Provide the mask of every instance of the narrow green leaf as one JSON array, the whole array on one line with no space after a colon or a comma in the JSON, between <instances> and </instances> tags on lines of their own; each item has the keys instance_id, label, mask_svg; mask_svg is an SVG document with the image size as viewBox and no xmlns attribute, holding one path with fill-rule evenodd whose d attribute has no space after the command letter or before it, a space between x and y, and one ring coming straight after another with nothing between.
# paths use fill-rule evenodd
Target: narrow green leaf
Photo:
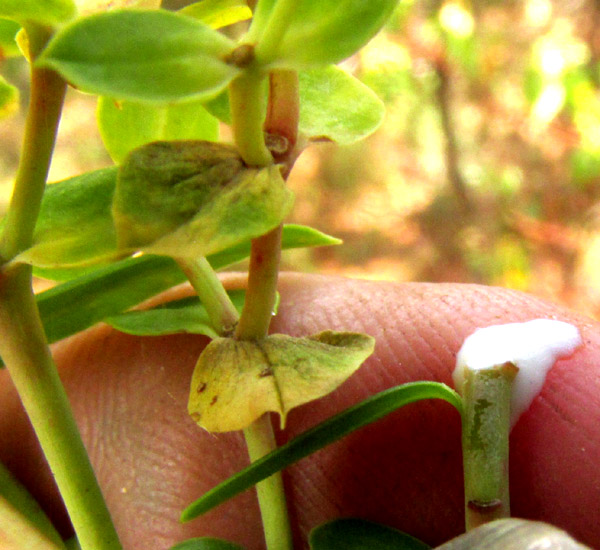
<instances>
[{"instance_id":1,"label":"narrow green leaf","mask_svg":"<svg viewBox=\"0 0 600 550\"><path fill-rule=\"evenodd\" d=\"M309 542L311 550L338 550L342 548L346 550L428 550L430 546L419 540L399 530L367 520L351 518L343 518L334 520L321 525L311 531Z\"/></svg>"},{"instance_id":2,"label":"narrow green leaf","mask_svg":"<svg viewBox=\"0 0 600 550\"><path fill-rule=\"evenodd\" d=\"M137 250L175 257L192 257L207 256L263 234L280 224L292 207L293 195L287 188L276 165L258 169L246 167L235 149L219 144L198 141L153 142L132 152L120 169L113 205L118 244L122 249Z\"/></svg>"},{"instance_id":3,"label":"narrow green leaf","mask_svg":"<svg viewBox=\"0 0 600 550\"><path fill-rule=\"evenodd\" d=\"M19 93L18 89L10 84L0 75L0 119L5 118L17 112L19 107Z\"/></svg>"},{"instance_id":4,"label":"narrow green leaf","mask_svg":"<svg viewBox=\"0 0 600 550\"><path fill-rule=\"evenodd\" d=\"M82 90L106 96L137 101L164 102L205 98L215 95L224 88L239 71L235 66L226 63L227 56L235 47L235 43L220 33L190 17L162 10L116 10L79 19L63 28L51 41L38 61L39 65L53 68Z\"/></svg>"},{"instance_id":5,"label":"narrow green leaf","mask_svg":"<svg viewBox=\"0 0 600 550\"><path fill-rule=\"evenodd\" d=\"M164 105L156 105L124 101L119 101L104 97L100 97L98 102L97 117L101 136L108 151L115 163L120 164L131 150L150 142L162 140L184 140L189 139L217 141L219 133L218 120L206 110L200 101L193 101Z\"/></svg>"},{"instance_id":6,"label":"narrow green leaf","mask_svg":"<svg viewBox=\"0 0 600 550\"><path fill-rule=\"evenodd\" d=\"M203 0L202 1L191 4L180 10L181 13L200 20L205 24L215 29L230 25L248 19L252 18L252 12L244 0Z\"/></svg>"},{"instance_id":7,"label":"narrow green leaf","mask_svg":"<svg viewBox=\"0 0 600 550\"><path fill-rule=\"evenodd\" d=\"M325 138L341 144L349 144L364 138L375 131L383 120L385 108L383 103L370 88L341 69L332 65L327 67L308 70L299 72L300 106L299 130L305 135L311 138Z\"/></svg>"},{"instance_id":8,"label":"narrow green leaf","mask_svg":"<svg viewBox=\"0 0 600 550\"><path fill-rule=\"evenodd\" d=\"M48 268L63 267L78 267L115 259L124 254L117 252L115 231L111 211L117 171L114 167L91 172L49 185L46 189L34 235L33 246L18 256L15 261Z\"/></svg>"},{"instance_id":9,"label":"narrow green leaf","mask_svg":"<svg viewBox=\"0 0 600 550\"><path fill-rule=\"evenodd\" d=\"M193 296L187 298L171 301L154 308L146 310L132 311L109 317L103 320L117 330L130 334L144 336L155 336L178 333L201 334L213 339L219 336L212 327L210 318L205 308L200 302L198 297ZM246 292L242 290L235 290L228 293L237 310L241 312Z\"/></svg>"},{"instance_id":10,"label":"narrow green leaf","mask_svg":"<svg viewBox=\"0 0 600 550\"><path fill-rule=\"evenodd\" d=\"M439 398L447 401L460 412L462 408L461 399L457 393L446 385L437 382L421 381L402 385L381 392L325 421L295 438L271 453L260 459L211 490L186 508L181 515L181 521L188 521L212 509L236 495L248 489L260 481L352 432L383 417L404 405L425 399Z\"/></svg>"},{"instance_id":11,"label":"narrow green leaf","mask_svg":"<svg viewBox=\"0 0 600 550\"><path fill-rule=\"evenodd\" d=\"M99 269L92 273L54 287L37 295L36 299L49 343L54 342L83 330L108 317L119 313L169 288L185 281L185 277L172 259L153 256L143 256L138 258L130 258Z\"/></svg>"},{"instance_id":12,"label":"narrow green leaf","mask_svg":"<svg viewBox=\"0 0 600 550\"><path fill-rule=\"evenodd\" d=\"M193 538L177 544L170 549L172 550L243 550L243 547L234 543L224 540L208 537L203 537L199 538Z\"/></svg>"},{"instance_id":13,"label":"narrow green leaf","mask_svg":"<svg viewBox=\"0 0 600 550\"><path fill-rule=\"evenodd\" d=\"M2 535L2 550L20 550L24 548L35 550L65 550L61 538L39 505L23 486L14 478L4 465L0 463L0 531Z\"/></svg>"},{"instance_id":14,"label":"narrow green leaf","mask_svg":"<svg viewBox=\"0 0 600 550\"><path fill-rule=\"evenodd\" d=\"M0 16L20 22L27 21L32 21L40 24L49 25L55 25L70 19L76 15L76 8L73 0L2 0L0 3Z\"/></svg>"},{"instance_id":15,"label":"narrow green leaf","mask_svg":"<svg viewBox=\"0 0 600 550\"><path fill-rule=\"evenodd\" d=\"M22 27L18 23L12 20L0 18L0 59L20 55L20 51L16 42L16 35Z\"/></svg>"},{"instance_id":16,"label":"narrow green leaf","mask_svg":"<svg viewBox=\"0 0 600 550\"><path fill-rule=\"evenodd\" d=\"M258 341L242 341L231 338L219 338L212 341L202 352L193 373L188 407L189 415L202 427L211 432L224 432L244 429L266 412L276 412L280 414L283 429L287 413L294 408L328 394L355 372L374 349L374 338L363 334L326 331L310 337L298 338L276 333Z\"/></svg>"},{"instance_id":17,"label":"narrow green leaf","mask_svg":"<svg viewBox=\"0 0 600 550\"><path fill-rule=\"evenodd\" d=\"M185 281L185 277L175 262L169 258L149 255L133 258L129 258L95 270L76 279L65 282L37 295L36 298L47 337L50 343L54 342L83 330L108 317L116 315L165 290ZM283 235L283 249L334 244L338 241L313 229L301 226L284 226ZM250 242L246 246L211 256L208 259L214 269L222 269L249 256Z\"/></svg>"},{"instance_id":18,"label":"narrow green leaf","mask_svg":"<svg viewBox=\"0 0 600 550\"><path fill-rule=\"evenodd\" d=\"M368 42L382 27L398 3L397 0L321 0L317 2L313 0L298 0L281 39L274 43L265 45L259 41L256 49L258 62L266 65L294 69L306 68L336 63L352 55ZM268 24L280 24L269 19Z\"/></svg>"}]
</instances>

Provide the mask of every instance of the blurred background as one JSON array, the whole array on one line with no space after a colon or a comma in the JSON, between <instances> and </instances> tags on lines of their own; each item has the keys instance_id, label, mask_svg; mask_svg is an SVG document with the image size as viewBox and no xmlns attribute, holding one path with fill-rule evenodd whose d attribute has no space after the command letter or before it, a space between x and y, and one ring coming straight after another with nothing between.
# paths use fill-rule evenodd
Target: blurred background
<instances>
[{"instance_id":1,"label":"blurred background","mask_svg":"<svg viewBox=\"0 0 600 550\"><path fill-rule=\"evenodd\" d=\"M326 143L313 145L301 156L289 180L297 198L291 222L307 224L345 240L342 246L284 253L284 268L381 280L484 283L527 291L600 318L600 0L486 0L462 1L402 0L387 28L359 54L343 63L343 67L371 86L386 104L387 116L379 130L367 140L345 148ZM51 182L111 164L95 124L95 98L70 89L50 176ZM0 214L5 210L18 160L27 95L27 69L21 58L6 58L0 67L2 75L21 90L20 106L0 124Z\"/></svg>"}]
</instances>

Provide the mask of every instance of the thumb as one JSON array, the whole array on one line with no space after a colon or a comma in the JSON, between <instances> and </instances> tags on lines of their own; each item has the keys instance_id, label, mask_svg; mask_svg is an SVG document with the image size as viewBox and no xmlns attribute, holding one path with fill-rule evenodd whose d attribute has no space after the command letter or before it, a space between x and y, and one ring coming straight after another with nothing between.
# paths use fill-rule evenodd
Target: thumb
<instances>
[{"instance_id":1,"label":"thumb","mask_svg":"<svg viewBox=\"0 0 600 550\"><path fill-rule=\"evenodd\" d=\"M553 522L589 545L600 547L600 527L594 519L600 504L598 469L600 454L599 340L597 323L518 292L470 285L377 283L326 277L288 274L281 277L281 305L272 330L302 336L328 329L362 331L377 337L375 353L358 372L331 395L291 412L282 441L376 392L404 382L427 379L450 383L456 353L465 337L477 327L541 317L557 318L578 325L585 344L571 358L559 361L550 372L543 390L514 428L511 443L511 495L514 515ZM153 548L165 549L187 537L209 535L231 539L251 550L263 547L259 515L254 495L249 491L188 525L177 522L181 510L204 492L248 463L240 433L211 435L201 430L187 417L186 405L191 373L206 338L185 336L142 338L122 335L102 325L55 346L55 355L90 455L126 550ZM341 516L358 516L396 526L434 545L463 531L463 499L459 417L445 402L431 401L409 405L289 468L284 477L298 547L305 547L307 532L324 521ZM47 472L40 473L40 458L8 383L0 394L0 404L6 412L0 420L0 456L32 484L48 508L57 510L56 495ZM228 284L241 284L234 276Z\"/></svg>"}]
</instances>

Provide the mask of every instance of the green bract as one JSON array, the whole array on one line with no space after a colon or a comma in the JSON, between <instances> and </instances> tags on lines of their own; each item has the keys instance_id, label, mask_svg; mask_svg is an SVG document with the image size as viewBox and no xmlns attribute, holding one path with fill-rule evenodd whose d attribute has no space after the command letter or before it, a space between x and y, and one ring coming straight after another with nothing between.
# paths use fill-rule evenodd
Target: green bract
<instances>
[{"instance_id":1,"label":"green bract","mask_svg":"<svg viewBox=\"0 0 600 550\"><path fill-rule=\"evenodd\" d=\"M279 412L283 428L287 413L293 408L328 394L349 377L374 350L374 339L364 334L326 332L300 339L277 333L257 341L243 341L227 338L214 339L201 354L192 377L188 410L192 418L202 427L212 432L223 432L244 429L267 411Z\"/></svg>"},{"instance_id":2,"label":"green bract","mask_svg":"<svg viewBox=\"0 0 600 550\"><path fill-rule=\"evenodd\" d=\"M155 105L124 101L119 101L101 97L98 103L97 115L100 132L104 143L113 160L117 163L122 162L130 151L149 142L161 140L172 140L193 139L215 141L218 137L219 128L217 119L208 113L199 101L194 101L163 105Z\"/></svg>"},{"instance_id":3,"label":"green bract","mask_svg":"<svg viewBox=\"0 0 600 550\"><path fill-rule=\"evenodd\" d=\"M310 535L310 550L337 550L342 548L346 550L428 550L430 546L411 536L396 529L361 519L348 518L335 520L321 525L313 530Z\"/></svg>"},{"instance_id":4,"label":"green bract","mask_svg":"<svg viewBox=\"0 0 600 550\"><path fill-rule=\"evenodd\" d=\"M20 52L17 45L15 37L21 28L19 24L14 21L7 19L0 19L0 57L3 58L19 55Z\"/></svg>"},{"instance_id":5,"label":"green bract","mask_svg":"<svg viewBox=\"0 0 600 550\"><path fill-rule=\"evenodd\" d=\"M21 22L28 21L33 21L37 23L48 25L55 25L65 21L76 15L76 8L73 0L2 0L0 3L0 16Z\"/></svg>"},{"instance_id":6,"label":"green bract","mask_svg":"<svg viewBox=\"0 0 600 550\"><path fill-rule=\"evenodd\" d=\"M281 36L267 43L261 42L268 33L270 25L284 26L273 17L269 19L257 45L256 53L258 62L267 66L297 69L337 63L352 55L371 39L382 27L397 4L397 0L298 0L289 14L289 18ZM268 0L262 9L273 14L277 11L272 9L272 0Z\"/></svg>"},{"instance_id":7,"label":"green bract","mask_svg":"<svg viewBox=\"0 0 600 550\"><path fill-rule=\"evenodd\" d=\"M247 168L234 149L226 145L199 141L181 141L177 142L156 142L135 150L121 167L116 188L113 209L119 247L130 251L137 250L175 257L198 257L212 254L250 238L259 236L280 224L291 208L293 201L292 193L286 188L278 166L271 166L260 169Z\"/></svg>"},{"instance_id":8,"label":"green bract","mask_svg":"<svg viewBox=\"0 0 600 550\"><path fill-rule=\"evenodd\" d=\"M122 99L156 102L196 99L213 95L222 90L239 71L236 67L225 62L226 57L235 48L235 43L218 32L190 17L161 10L116 10L79 19L58 32L38 61L39 65L48 66L58 71L70 82L85 91Z\"/></svg>"}]
</instances>

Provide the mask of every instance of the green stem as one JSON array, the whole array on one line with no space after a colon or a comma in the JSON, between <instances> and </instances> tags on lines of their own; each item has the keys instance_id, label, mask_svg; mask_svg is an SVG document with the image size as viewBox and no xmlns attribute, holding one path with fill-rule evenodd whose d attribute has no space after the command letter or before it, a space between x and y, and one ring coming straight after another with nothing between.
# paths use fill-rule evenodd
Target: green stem
<instances>
[{"instance_id":1,"label":"green stem","mask_svg":"<svg viewBox=\"0 0 600 550\"><path fill-rule=\"evenodd\" d=\"M260 38L256 47L256 57L259 62L266 64L276 57L279 45L290 23L291 16L296 8L297 0L277 0L272 12L269 16L267 24Z\"/></svg>"},{"instance_id":2,"label":"green stem","mask_svg":"<svg viewBox=\"0 0 600 550\"><path fill-rule=\"evenodd\" d=\"M239 319L239 314L213 268L205 257L194 260L186 258L176 258L177 262L189 280L206 309L212 325L218 335L225 336L232 333Z\"/></svg>"},{"instance_id":3,"label":"green stem","mask_svg":"<svg viewBox=\"0 0 600 550\"><path fill-rule=\"evenodd\" d=\"M235 332L235 337L240 340L258 340L263 338L267 335L275 304L281 246L282 225L252 241L248 279L248 283L244 308Z\"/></svg>"},{"instance_id":4,"label":"green stem","mask_svg":"<svg viewBox=\"0 0 600 550\"><path fill-rule=\"evenodd\" d=\"M257 484L257 493L265 534L266 548L270 550L288 550L293 548L291 530L288 518L283 481L279 472ZM264 415L244 430L244 434L250 459L254 462L274 450L276 446L270 415Z\"/></svg>"},{"instance_id":5,"label":"green stem","mask_svg":"<svg viewBox=\"0 0 600 550\"><path fill-rule=\"evenodd\" d=\"M47 344L31 287L31 267L20 264L0 272L0 355L4 361L35 431L47 461L51 469L77 535L84 550L120 550L121 546L74 420L67 397L54 364Z\"/></svg>"},{"instance_id":6,"label":"green stem","mask_svg":"<svg viewBox=\"0 0 600 550\"><path fill-rule=\"evenodd\" d=\"M32 63L31 74L31 96L25 128L24 138L20 162L15 182L13 194L5 220L4 230L0 239L0 264L6 263L31 245L44 191L66 89L66 82L52 70L36 68ZM32 25L27 27L28 38L30 47L30 57L34 59L50 38L50 32L45 28Z\"/></svg>"},{"instance_id":7,"label":"green stem","mask_svg":"<svg viewBox=\"0 0 600 550\"><path fill-rule=\"evenodd\" d=\"M250 166L266 166L273 163L272 155L265 145L263 129L263 122L265 117L267 104L266 103L265 77L255 72L248 70L232 81L229 87L229 93L232 123L235 142L245 163Z\"/></svg>"},{"instance_id":8,"label":"green stem","mask_svg":"<svg viewBox=\"0 0 600 550\"><path fill-rule=\"evenodd\" d=\"M465 378L463 386L463 433L462 437L465 493L465 509L466 529L470 530L484 523L494 520L510 516L508 465L509 454L510 408L512 383L519 369L513 364L509 362L486 369L472 370L465 367Z\"/></svg>"}]
</instances>

